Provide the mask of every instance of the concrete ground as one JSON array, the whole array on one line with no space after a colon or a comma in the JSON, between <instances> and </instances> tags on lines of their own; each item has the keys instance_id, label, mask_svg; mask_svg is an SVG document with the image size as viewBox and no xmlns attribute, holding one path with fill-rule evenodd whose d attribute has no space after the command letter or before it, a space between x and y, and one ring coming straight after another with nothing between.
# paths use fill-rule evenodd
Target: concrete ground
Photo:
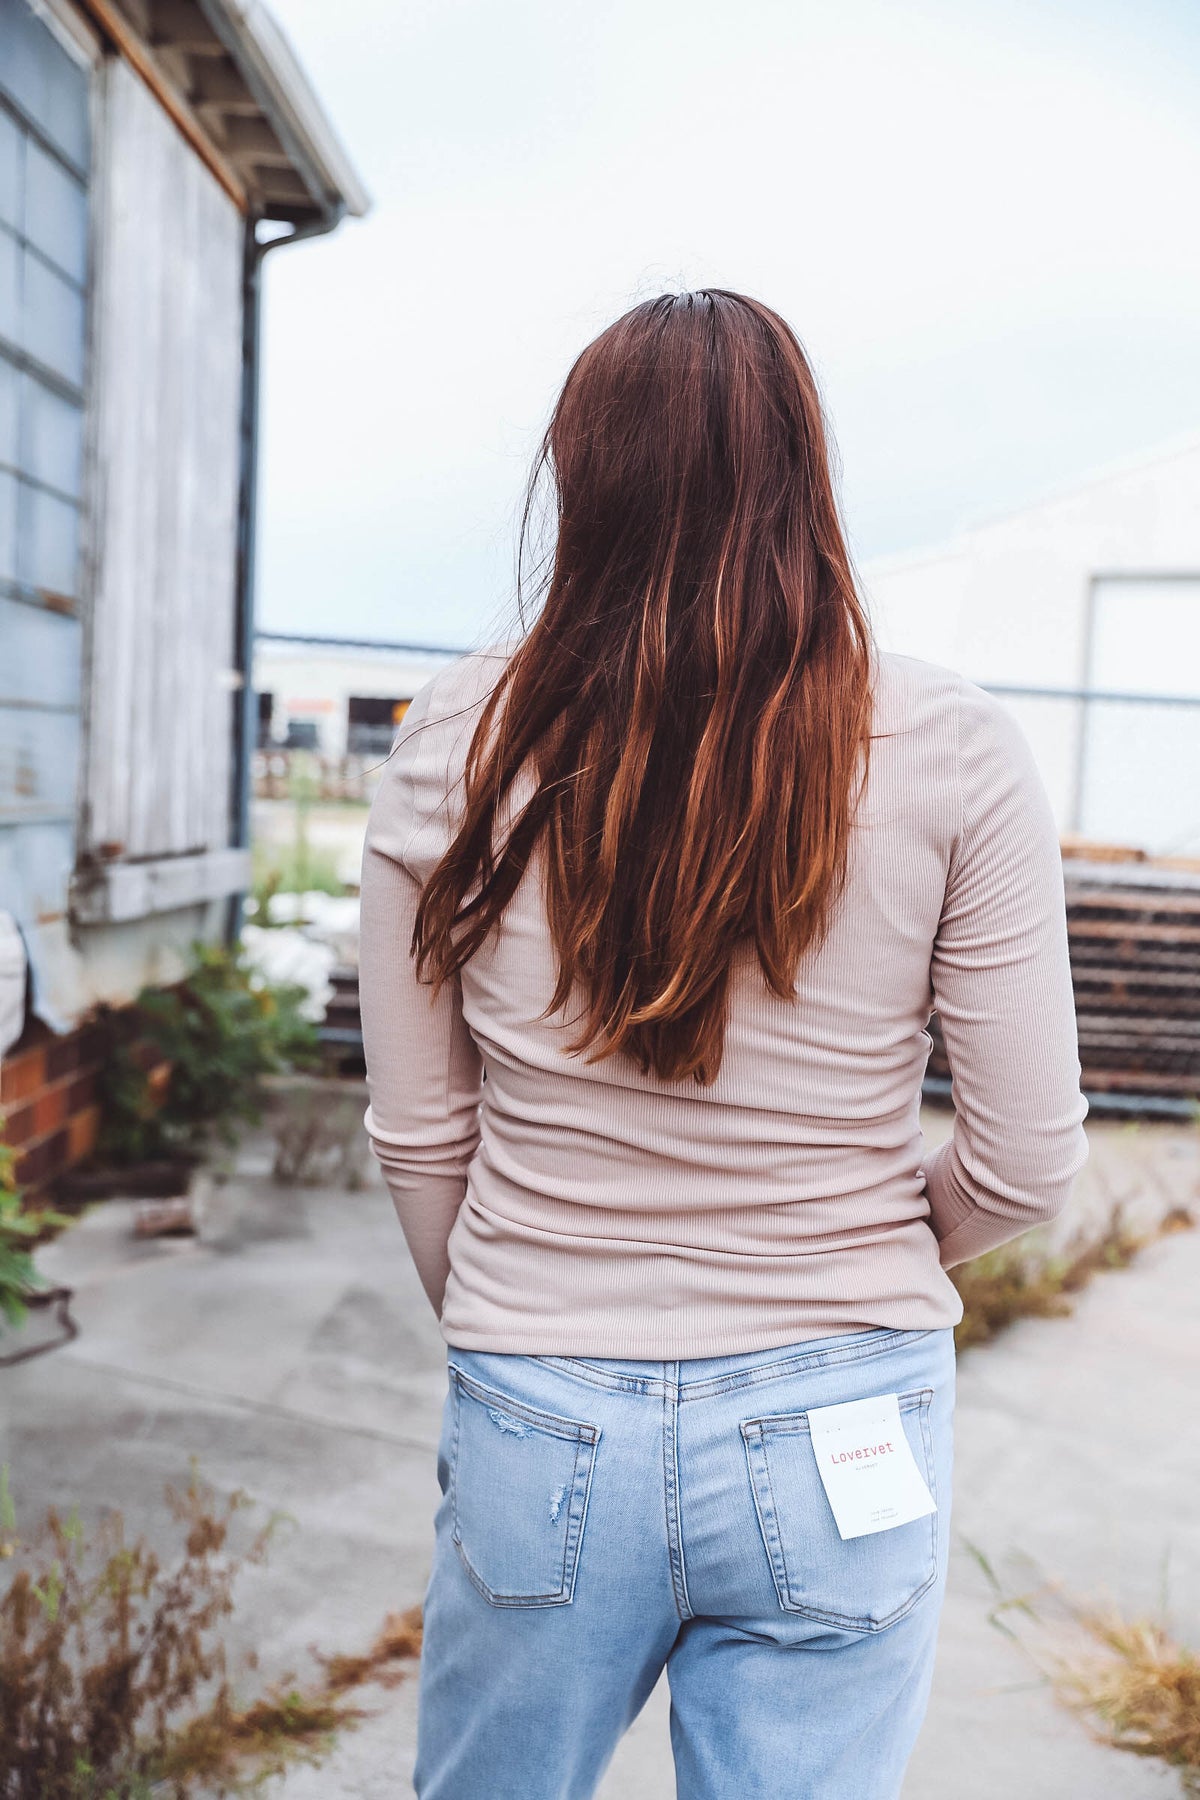
<instances>
[{"instance_id":1,"label":"concrete ground","mask_svg":"<svg viewBox=\"0 0 1200 1800\"><path fill-rule=\"evenodd\" d=\"M243 1149L236 1178L212 1194L199 1241L136 1243L128 1203L101 1205L40 1257L47 1274L74 1284L81 1335L71 1346L0 1374L0 1454L27 1527L48 1504L121 1507L131 1531L163 1536L162 1484L186 1480L191 1455L217 1489L246 1488L263 1507L290 1514L266 1567L246 1573L233 1632L234 1648L258 1647L267 1673L312 1670L306 1649L363 1650L386 1614L421 1599L429 1563L445 1350L375 1173L364 1192L277 1188L269 1178L269 1145L255 1140ZM1033 1586L1037 1570L1091 1600L1109 1596L1132 1614L1160 1611L1165 1586L1168 1623L1193 1642L1200 1603L1200 1435L1193 1429L1200 1390L1200 1231L1165 1237L1128 1269L1098 1277L1067 1320L1026 1321L960 1361L953 1558L932 1704L904 1792L908 1800L1165 1800L1181 1792L1177 1774L1103 1746L1053 1700L1028 1653L988 1621L994 1597L968 1545L981 1548L1009 1590ZM1165 1127L1122 1128L1092 1122L1093 1156L1066 1231L1122 1198L1143 1218L1197 1198L1200 1133ZM319 1769L298 1769L271 1787L272 1800L385 1800L411 1793L416 1691L414 1681L362 1695L375 1712ZM664 1800L673 1790L663 1682L620 1747L600 1791L602 1800ZM945 1130L945 1117L930 1116L930 1138Z\"/></svg>"}]
</instances>

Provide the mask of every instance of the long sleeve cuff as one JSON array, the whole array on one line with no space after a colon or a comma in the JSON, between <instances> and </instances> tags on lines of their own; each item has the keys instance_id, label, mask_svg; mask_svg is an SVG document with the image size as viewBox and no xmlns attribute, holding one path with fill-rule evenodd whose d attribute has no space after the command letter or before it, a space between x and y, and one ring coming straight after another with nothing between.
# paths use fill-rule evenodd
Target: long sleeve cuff
<instances>
[{"instance_id":1,"label":"long sleeve cuff","mask_svg":"<svg viewBox=\"0 0 1200 1800\"><path fill-rule=\"evenodd\" d=\"M926 1190L930 1205L930 1224L938 1240L940 1266L947 1270L1009 1242L1034 1226L1054 1219L1067 1202L1075 1175L1087 1160L1088 1144L1080 1122L1074 1160L1065 1166L1058 1180L1042 1187L1036 1200L1032 1196L1017 1198L985 1193L970 1180L953 1137L942 1142L925 1161Z\"/></svg>"},{"instance_id":2,"label":"long sleeve cuff","mask_svg":"<svg viewBox=\"0 0 1200 1800\"><path fill-rule=\"evenodd\" d=\"M414 1168L412 1145L394 1146L374 1127L369 1107L364 1121L373 1153L380 1163L386 1185L423 1288L439 1320L450 1266L447 1243L466 1190L466 1172Z\"/></svg>"}]
</instances>

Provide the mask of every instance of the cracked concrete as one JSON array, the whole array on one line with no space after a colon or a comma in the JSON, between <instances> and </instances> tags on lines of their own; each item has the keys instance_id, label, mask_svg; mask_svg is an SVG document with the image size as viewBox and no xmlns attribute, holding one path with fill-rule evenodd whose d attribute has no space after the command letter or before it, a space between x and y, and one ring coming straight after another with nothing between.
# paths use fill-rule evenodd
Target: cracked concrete
<instances>
[{"instance_id":1,"label":"cracked concrete","mask_svg":"<svg viewBox=\"0 0 1200 1800\"><path fill-rule=\"evenodd\" d=\"M163 1535L162 1484L186 1480L190 1456L218 1489L246 1488L264 1508L289 1515L266 1567L246 1572L232 1647L261 1651L264 1675L312 1670L308 1650L365 1650L386 1614L419 1601L428 1575L445 1350L375 1173L362 1193L278 1188L270 1181L267 1145L245 1145L236 1179L212 1194L199 1241L136 1243L126 1202L103 1205L40 1256L48 1275L74 1284L81 1337L64 1349L0 1374L0 1449L22 1517L31 1522L48 1504L121 1507L132 1531ZM1152 1245L1130 1269L1098 1277L1067 1320L1026 1321L960 1361L954 1549L933 1700L904 1793L911 1800L1170 1800L1181 1792L1177 1774L1103 1746L1053 1700L1025 1651L988 1621L995 1597L968 1546L978 1545L1010 1588L1029 1587L1039 1572L1091 1600L1109 1596L1130 1613L1160 1612L1186 1638L1200 1612L1200 1435L1188 1428L1200 1399L1200 1232L1181 1232ZM1092 1122L1093 1156L1062 1237L1123 1197L1135 1221L1196 1200L1200 1134L1176 1127L1127 1128ZM396 1689L363 1691L373 1716L344 1737L321 1769L298 1768L271 1788L272 1800L385 1800L411 1792L416 1686L412 1678ZM674 1791L662 1681L605 1775L600 1800L660 1800ZM930 1115L931 1141L945 1128L944 1115Z\"/></svg>"}]
</instances>

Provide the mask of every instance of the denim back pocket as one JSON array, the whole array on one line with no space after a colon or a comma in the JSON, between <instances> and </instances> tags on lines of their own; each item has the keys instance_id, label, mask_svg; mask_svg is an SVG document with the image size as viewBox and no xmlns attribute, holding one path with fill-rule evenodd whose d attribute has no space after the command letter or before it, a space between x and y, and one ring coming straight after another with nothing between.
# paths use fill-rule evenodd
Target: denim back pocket
<instances>
[{"instance_id":1,"label":"denim back pocket","mask_svg":"<svg viewBox=\"0 0 1200 1800\"><path fill-rule=\"evenodd\" d=\"M740 1421L759 1524L781 1608L831 1625L864 1632L881 1630L901 1619L935 1582L938 1568L938 1513L849 1541L841 1538L819 1474L806 1411L796 1411ZM933 1389L925 1388L899 1396L901 1422L919 1468L937 1502L933 1449L929 1418Z\"/></svg>"},{"instance_id":2,"label":"denim back pocket","mask_svg":"<svg viewBox=\"0 0 1200 1800\"><path fill-rule=\"evenodd\" d=\"M530 1407L452 1367L454 1426L450 1460L453 1541L470 1579L487 1601L496 1606L539 1606L569 1603L573 1596L600 1427Z\"/></svg>"}]
</instances>

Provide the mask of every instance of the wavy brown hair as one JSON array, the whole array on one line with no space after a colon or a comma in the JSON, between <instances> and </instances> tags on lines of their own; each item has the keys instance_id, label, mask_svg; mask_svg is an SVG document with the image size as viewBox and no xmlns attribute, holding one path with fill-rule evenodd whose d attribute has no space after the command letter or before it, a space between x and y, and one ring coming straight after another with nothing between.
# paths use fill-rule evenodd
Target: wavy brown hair
<instances>
[{"instance_id":1,"label":"wavy brown hair","mask_svg":"<svg viewBox=\"0 0 1200 1800\"><path fill-rule=\"evenodd\" d=\"M871 641L841 529L818 389L802 348L787 324L763 303L714 288L639 303L585 348L568 375L532 471L521 530L524 547L543 475L552 478L558 530L542 571L543 604L486 701L467 756L461 823L422 893L411 943L421 977L439 986L466 963L501 917L540 843L544 852L544 894L559 976L544 1018L578 992L584 1006L571 1053L629 1054L646 1075L711 1084L720 1068L732 961L738 945L751 939L770 990L791 997L801 955L823 937L844 879L858 777L865 773L871 724ZM516 804L519 773L533 791Z\"/></svg>"}]
</instances>

